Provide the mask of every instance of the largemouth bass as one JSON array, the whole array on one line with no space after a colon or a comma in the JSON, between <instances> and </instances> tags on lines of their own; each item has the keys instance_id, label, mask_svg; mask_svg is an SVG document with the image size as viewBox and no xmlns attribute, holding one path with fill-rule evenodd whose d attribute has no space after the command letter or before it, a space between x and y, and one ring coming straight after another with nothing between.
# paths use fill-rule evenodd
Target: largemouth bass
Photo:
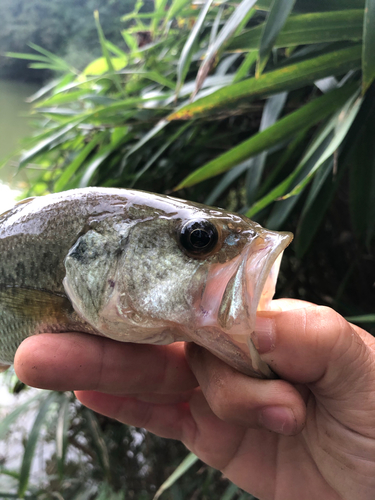
<instances>
[{"instance_id":1,"label":"largemouth bass","mask_svg":"<svg viewBox=\"0 0 375 500\"><path fill-rule=\"evenodd\" d=\"M256 310L266 308L274 293L282 252L292 239L291 233L269 231L247 218L227 211L169 197L134 190L101 188L86 188L24 200L0 216L0 367L4 369L13 362L16 349L26 337L40 333L76 331L99 335L125 342L167 344L177 341L192 341L206 348L230 365L248 375L263 378L271 378L275 375L261 359L252 341Z\"/></svg>"}]
</instances>

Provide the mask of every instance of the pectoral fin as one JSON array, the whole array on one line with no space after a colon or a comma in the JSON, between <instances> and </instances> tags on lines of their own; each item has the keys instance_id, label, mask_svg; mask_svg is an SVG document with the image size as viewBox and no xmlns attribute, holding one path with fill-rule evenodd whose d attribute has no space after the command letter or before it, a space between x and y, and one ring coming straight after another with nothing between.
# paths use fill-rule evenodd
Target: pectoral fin
<instances>
[{"instance_id":1,"label":"pectoral fin","mask_svg":"<svg viewBox=\"0 0 375 500\"><path fill-rule=\"evenodd\" d=\"M73 309L69 301L66 297L57 295L49 292L35 289L0 287L0 371L4 371L13 361L15 353L18 347L23 340L31 335L45 332L68 331L70 327L74 324L74 318Z\"/></svg>"}]
</instances>

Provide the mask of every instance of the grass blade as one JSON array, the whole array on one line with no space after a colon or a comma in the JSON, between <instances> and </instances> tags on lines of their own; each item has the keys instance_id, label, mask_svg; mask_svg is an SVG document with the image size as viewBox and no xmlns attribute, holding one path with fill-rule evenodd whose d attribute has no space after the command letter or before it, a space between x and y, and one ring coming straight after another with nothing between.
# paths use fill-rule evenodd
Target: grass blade
<instances>
[{"instance_id":1,"label":"grass blade","mask_svg":"<svg viewBox=\"0 0 375 500\"><path fill-rule=\"evenodd\" d=\"M105 475L109 480L110 476L110 463L109 454L103 435L96 417L92 410L86 409L85 412L85 418L89 427L93 441L93 444L95 449L101 466Z\"/></svg>"},{"instance_id":2,"label":"grass blade","mask_svg":"<svg viewBox=\"0 0 375 500\"><path fill-rule=\"evenodd\" d=\"M263 29L259 47L259 61L257 71L257 76L259 76L263 70L279 33L283 27L294 6L295 0L274 0L271 10Z\"/></svg>"},{"instance_id":3,"label":"grass blade","mask_svg":"<svg viewBox=\"0 0 375 500\"><path fill-rule=\"evenodd\" d=\"M161 486L157 491L152 500L157 500L161 495L165 491L173 485L187 470L199 460L196 454L190 453L181 463L171 475Z\"/></svg>"},{"instance_id":4,"label":"grass blade","mask_svg":"<svg viewBox=\"0 0 375 500\"><path fill-rule=\"evenodd\" d=\"M375 314L367 314L369 315L365 315L353 316L345 317L346 320L353 323L375 323Z\"/></svg>"},{"instance_id":5,"label":"grass blade","mask_svg":"<svg viewBox=\"0 0 375 500\"><path fill-rule=\"evenodd\" d=\"M283 141L291 138L299 133L302 129L309 128L333 113L344 104L356 88L349 84L348 86L332 91L307 104L301 108L284 117L267 129L256 134L246 141L233 148L195 171L183 180L175 189L176 190L193 185L224 172L248 158L257 154ZM285 194L285 190L276 195L279 196Z\"/></svg>"},{"instance_id":6,"label":"grass blade","mask_svg":"<svg viewBox=\"0 0 375 500\"><path fill-rule=\"evenodd\" d=\"M336 129L331 142L319 159L304 179L293 188L290 192L283 196L283 200L300 193L302 190L310 181L316 172L337 150L345 138L358 113L362 103L362 99L357 99L352 106L345 110L345 109L340 113L338 121L338 126Z\"/></svg>"},{"instance_id":7,"label":"grass blade","mask_svg":"<svg viewBox=\"0 0 375 500\"><path fill-rule=\"evenodd\" d=\"M168 120L189 119L203 115L211 114L215 110L226 108L231 108L243 99L255 98L261 96L271 95L280 92L295 89L325 77L343 74L350 70L359 68L361 63L361 45L359 44L345 49L337 50L293 64L263 74L258 78L247 79L235 84L229 85L211 94L181 108L167 117Z\"/></svg>"},{"instance_id":8,"label":"grass blade","mask_svg":"<svg viewBox=\"0 0 375 500\"><path fill-rule=\"evenodd\" d=\"M27 411L32 404L37 401L41 401L39 400L46 395L41 392L40 393L26 401L26 402L18 406L10 413L5 417L4 417L0 423L0 440L2 440L9 431L11 426L17 419L21 415L26 411Z\"/></svg>"},{"instance_id":9,"label":"grass blade","mask_svg":"<svg viewBox=\"0 0 375 500\"><path fill-rule=\"evenodd\" d=\"M108 69L112 73L111 77L113 80L119 92L123 93L121 82L119 76L115 72L107 45L107 41L105 37L100 23L98 10L94 10L94 17L96 26L103 55L107 63Z\"/></svg>"},{"instance_id":10,"label":"grass blade","mask_svg":"<svg viewBox=\"0 0 375 500\"><path fill-rule=\"evenodd\" d=\"M335 11L347 9L364 9L365 0L297 0L294 8L295 12L320 12ZM260 10L265 10L267 11L271 9L272 3L273 0L258 0L256 7Z\"/></svg>"},{"instance_id":11,"label":"grass blade","mask_svg":"<svg viewBox=\"0 0 375 500\"><path fill-rule=\"evenodd\" d=\"M59 412L57 419L56 436L56 455L57 459L60 478L63 478L64 472L64 465L66 453L68 442L68 431L70 418L69 411L70 404L69 397L65 396L65 398L62 403L60 407Z\"/></svg>"},{"instance_id":12,"label":"grass blade","mask_svg":"<svg viewBox=\"0 0 375 500\"><path fill-rule=\"evenodd\" d=\"M178 94L182 84L183 84L188 71L193 53L198 43L199 36L206 17L213 0L206 0L205 4L202 8L200 13L188 38L182 50L180 58L178 63L177 74L177 79L176 94L178 97Z\"/></svg>"},{"instance_id":13,"label":"grass blade","mask_svg":"<svg viewBox=\"0 0 375 500\"><path fill-rule=\"evenodd\" d=\"M37 443L43 423L45 422L48 413L52 405L61 397L59 393L49 392L41 405L27 440L25 447L21 468L19 482L18 495L22 498L26 491L28 484L31 466L34 456Z\"/></svg>"},{"instance_id":14,"label":"grass blade","mask_svg":"<svg viewBox=\"0 0 375 500\"><path fill-rule=\"evenodd\" d=\"M259 186L267 156L267 151L263 151L261 154L253 158L253 163L246 176L246 201L248 205L251 205L254 201ZM274 125L278 119L284 107L288 94L286 91L269 98L263 109L262 119L260 125L260 132Z\"/></svg>"},{"instance_id":15,"label":"grass blade","mask_svg":"<svg viewBox=\"0 0 375 500\"><path fill-rule=\"evenodd\" d=\"M205 57L205 58L200 67L196 79L196 85L192 97L193 99L202 86L204 81L212 67L219 51L233 35L241 24L247 21L249 17L255 12L251 10L256 1L257 0L243 0L234 11L221 30L215 41L209 48Z\"/></svg>"},{"instance_id":16,"label":"grass blade","mask_svg":"<svg viewBox=\"0 0 375 500\"><path fill-rule=\"evenodd\" d=\"M274 48L286 47L341 41L358 41L362 39L363 31L363 10L356 10L338 11L321 13L321 12L290 16L274 42ZM259 46L259 42L264 24L248 30L233 39L228 46L228 50L256 50Z\"/></svg>"},{"instance_id":17,"label":"grass blade","mask_svg":"<svg viewBox=\"0 0 375 500\"><path fill-rule=\"evenodd\" d=\"M54 187L54 191L57 192L62 191L69 181L97 145L102 141L104 134L97 134L82 150L69 165L65 168L60 177L56 182Z\"/></svg>"},{"instance_id":18,"label":"grass blade","mask_svg":"<svg viewBox=\"0 0 375 500\"><path fill-rule=\"evenodd\" d=\"M362 60L363 82L363 93L367 90L375 78L375 0L366 0L364 24L363 41L363 55Z\"/></svg>"}]
</instances>

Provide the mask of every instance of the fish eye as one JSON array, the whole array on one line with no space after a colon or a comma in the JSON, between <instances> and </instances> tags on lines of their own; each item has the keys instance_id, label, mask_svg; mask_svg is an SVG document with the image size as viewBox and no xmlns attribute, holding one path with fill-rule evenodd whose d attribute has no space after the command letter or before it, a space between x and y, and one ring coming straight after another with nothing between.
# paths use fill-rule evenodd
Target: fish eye
<instances>
[{"instance_id":1,"label":"fish eye","mask_svg":"<svg viewBox=\"0 0 375 500\"><path fill-rule=\"evenodd\" d=\"M197 256L206 255L212 251L216 245L218 240L218 231L214 224L207 220L200 220L190 221L184 224L180 233L180 242L184 249L190 253Z\"/></svg>"}]
</instances>

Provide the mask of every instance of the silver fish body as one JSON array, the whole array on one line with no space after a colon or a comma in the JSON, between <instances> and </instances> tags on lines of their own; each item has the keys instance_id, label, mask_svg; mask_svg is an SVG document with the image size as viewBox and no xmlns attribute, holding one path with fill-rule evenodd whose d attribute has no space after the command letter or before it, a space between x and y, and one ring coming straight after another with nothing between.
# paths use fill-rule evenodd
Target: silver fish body
<instances>
[{"instance_id":1,"label":"silver fish body","mask_svg":"<svg viewBox=\"0 0 375 500\"><path fill-rule=\"evenodd\" d=\"M273 373L258 355L251 338L257 309L266 307L273 294L282 252L292 239L291 234L269 231L245 217L219 209L160 195L125 189L86 188L24 200L0 216L0 366L5 367L12 363L19 344L28 336L46 332L78 331L104 336L120 341L142 343L165 344L182 340L195 342L205 347L238 370L255 377L272 377Z\"/></svg>"}]
</instances>

